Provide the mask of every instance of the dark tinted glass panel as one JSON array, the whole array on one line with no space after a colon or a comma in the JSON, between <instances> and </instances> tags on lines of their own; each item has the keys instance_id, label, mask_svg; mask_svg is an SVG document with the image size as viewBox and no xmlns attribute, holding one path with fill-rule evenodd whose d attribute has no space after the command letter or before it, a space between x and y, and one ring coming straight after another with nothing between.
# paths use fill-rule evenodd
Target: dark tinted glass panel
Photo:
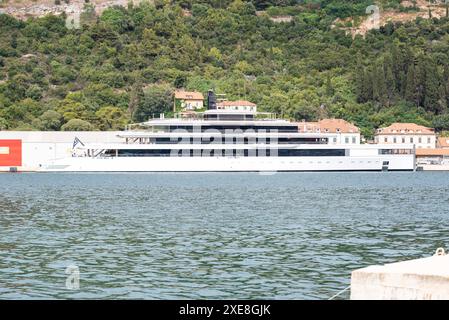
<instances>
[{"instance_id":1,"label":"dark tinted glass panel","mask_svg":"<svg viewBox=\"0 0 449 320\"><path fill-rule=\"evenodd\" d=\"M191 143L200 144L222 143L231 144L245 144L264 143L268 144L277 142L279 144L327 144L327 139L313 138L260 138L236 137L221 138L219 137L192 138L184 137L186 138L176 138L162 137L160 138L152 138L150 143L161 144L193 144Z\"/></svg>"},{"instance_id":2,"label":"dark tinted glass panel","mask_svg":"<svg viewBox=\"0 0 449 320\"><path fill-rule=\"evenodd\" d=\"M187 132L194 132L192 131L200 132L204 132L207 130L212 129L217 130L223 133L227 130L235 130L239 129L244 130L250 130L272 132L298 132L297 126L277 126L255 125L211 125L199 127L195 127L195 131L193 126L183 125L172 125L169 129L170 132L181 129Z\"/></svg>"},{"instance_id":3,"label":"dark tinted glass panel","mask_svg":"<svg viewBox=\"0 0 449 320\"><path fill-rule=\"evenodd\" d=\"M410 149L380 149L379 152L380 155L391 155L408 154L412 154L412 150Z\"/></svg>"},{"instance_id":4,"label":"dark tinted glass panel","mask_svg":"<svg viewBox=\"0 0 449 320\"><path fill-rule=\"evenodd\" d=\"M327 139L315 138L279 138L278 141L279 144L327 144Z\"/></svg>"},{"instance_id":5,"label":"dark tinted glass panel","mask_svg":"<svg viewBox=\"0 0 449 320\"><path fill-rule=\"evenodd\" d=\"M165 156L170 156L171 152L171 150L170 149L164 150L141 149L121 149L123 150L118 150L118 156L123 157L133 157L152 156L156 157Z\"/></svg>"},{"instance_id":6,"label":"dark tinted glass panel","mask_svg":"<svg viewBox=\"0 0 449 320\"><path fill-rule=\"evenodd\" d=\"M279 150L278 151L278 155L282 157L289 157L293 156L298 157L304 157L333 156L345 156L345 149L303 149L295 150L281 149Z\"/></svg>"},{"instance_id":7,"label":"dark tinted glass panel","mask_svg":"<svg viewBox=\"0 0 449 320\"><path fill-rule=\"evenodd\" d=\"M335 156L345 156L345 149L310 149L290 150L286 149L272 150L268 149L248 150L210 150L207 149L203 150L165 150L161 149L157 150L147 149L124 149L122 150L118 150L118 157L156 157L179 156L185 156L189 157L198 156L216 156L220 155L225 156L243 156L247 157L258 156L269 156L292 157L302 157ZM116 150L108 150L104 153L107 155L115 155ZM401 150L402 151L411 151L409 150Z\"/></svg>"}]
</instances>

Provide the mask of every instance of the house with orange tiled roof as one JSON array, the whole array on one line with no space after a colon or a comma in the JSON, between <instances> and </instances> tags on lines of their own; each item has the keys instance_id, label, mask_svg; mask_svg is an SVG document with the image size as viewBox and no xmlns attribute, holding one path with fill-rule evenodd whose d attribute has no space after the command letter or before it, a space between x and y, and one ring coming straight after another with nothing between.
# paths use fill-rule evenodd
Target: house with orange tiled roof
<instances>
[{"instance_id":1,"label":"house with orange tiled roof","mask_svg":"<svg viewBox=\"0 0 449 320\"><path fill-rule=\"evenodd\" d=\"M257 105L254 103L244 100L239 100L237 101L222 101L217 103L217 110L227 110L242 111L246 111L257 112Z\"/></svg>"},{"instance_id":2,"label":"house with orange tiled roof","mask_svg":"<svg viewBox=\"0 0 449 320\"><path fill-rule=\"evenodd\" d=\"M329 144L360 144L361 139L360 130L357 126L345 120L341 119L323 119L316 122L305 122L305 121L298 123L298 131L304 133L314 133L333 134L329 140Z\"/></svg>"},{"instance_id":3,"label":"house with orange tiled roof","mask_svg":"<svg viewBox=\"0 0 449 320\"><path fill-rule=\"evenodd\" d=\"M177 107L179 107L183 110L193 110L202 109L204 106L204 97L202 93L193 91L193 92L181 90L176 90L174 96L174 111L176 111Z\"/></svg>"},{"instance_id":4,"label":"house with orange tiled roof","mask_svg":"<svg viewBox=\"0 0 449 320\"><path fill-rule=\"evenodd\" d=\"M436 135L434 129L412 123L394 123L387 127L377 129L375 136L375 143L380 144L415 144L417 149L432 149L436 147Z\"/></svg>"}]
</instances>

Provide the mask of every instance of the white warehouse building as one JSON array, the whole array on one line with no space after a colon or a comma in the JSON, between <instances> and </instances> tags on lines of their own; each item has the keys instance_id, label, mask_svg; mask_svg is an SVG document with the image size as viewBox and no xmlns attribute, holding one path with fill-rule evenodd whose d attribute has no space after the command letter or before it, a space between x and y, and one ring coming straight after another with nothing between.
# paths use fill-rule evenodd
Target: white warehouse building
<instances>
[{"instance_id":1,"label":"white warehouse building","mask_svg":"<svg viewBox=\"0 0 449 320\"><path fill-rule=\"evenodd\" d=\"M46 131L0 131L0 150L4 150L0 157L0 171L9 171L11 167L15 167L20 171L36 171L41 163L51 160L68 157L72 155L72 149L75 139L78 138L81 143L112 142L121 142L121 139L117 137L118 132L108 131L104 132L100 131L82 132L66 131L68 132L60 131L56 132ZM12 144L15 148L11 148Z\"/></svg>"}]
</instances>

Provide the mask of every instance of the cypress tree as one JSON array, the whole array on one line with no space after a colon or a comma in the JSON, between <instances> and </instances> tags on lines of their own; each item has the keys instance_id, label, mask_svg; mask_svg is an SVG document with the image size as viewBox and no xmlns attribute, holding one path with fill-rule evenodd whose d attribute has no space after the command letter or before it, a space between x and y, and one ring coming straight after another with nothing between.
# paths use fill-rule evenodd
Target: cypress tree
<instances>
[{"instance_id":1,"label":"cypress tree","mask_svg":"<svg viewBox=\"0 0 449 320\"><path fill-rule=\"evenodd\" d=\"M436 113L441 114L445 113L447 109L446 92L446 88L444 84L442 83L439 88L439 96Z\"/></svg>"},{"instance_id":2,"label":"cypress tree","mask_svg":"<svg viewBox=\"0 0 449 320\"><path fill-rule=\"evenodd\" d=\"M435 62L430 59L426 59L426 64L424 90L424 98L423 105L426 111L439 111L439 102L441 93L440 88L440 84L438 72L438 69Z\"/></svg>"},{"instance_id":3,"label":"cypress tree","mask_svg":"<svg viewBox=\"0 0 449 320\"><path fill-rule=\"evenodd\" d=\"M332 84L330 73L327 74L326 83L326 93L328 96L332 96L334 95L334 91L335 91Z\"/></svg>"},{"instance_id":4,"label":"cypress tree","mask_svg":"<svg viewBox=\"0 0 449 320\"><path fill-rule=\"evenodd\" d=\"M415 70L415 86L416 94L415 92L416 105L419 106L424 106L425 91L426 71L426 64L424 59L422 56L418 58L418 62L416 67Z\"/></svg>"},{"instance_id":5,"label":"cypress tree","mask_svg":"<svg viewBox=\"0 0 449 320\"><path fill-rule=\"evenodd\" d=\"M407 77L405 72L403 71L401 71L400 74L400 83L399 94L401 98L405 98L406 87L407 83Z\"/></svg>"},{"instance_id":6,"label":"cypress tree","mask_svg":"<svg viewBox=\"0 0 449 320\"><path fill-rule=\"evenodd\" d=\"M370 69L364 70L363 75L363 80L364 90L363 95L365 99L364 102L371 101L373 100L373 71L371 67Z\"/></svg>"},{"instance_id":7,"label":"cypress tree","mask_svg":"<svg viewBox=\"0 0 449 320\"><path fill-rule=\"evenodd\" d=\"M357 101L361 103L366 102L364 92L365 91L364 84L364 74L365 70L362 63L362 59L360 54L358 54L354 71L355 90L356 92Z\"/></svg>"},{"instance_id":8,"label":"cypress tree","mask_svg":"<svg viewBox=\"0 0 449 320\"><path fill-rule=\"evenodd\" d=\"M416 94L415 71L415 67L413 63L409 68L407 73L406 84L405 92L404 96L405 100L418 106L418 102L416 100L417 97Z\"/></svg>"},{"instance_id":9,"label":"cypress tree","mask_svg":"<svg viewBox=\"0 0 449 320\"><path fill-rule=\"evenodd\" d=\"M444 84L445 88L445 95L446 101L446 105L449 106L449 80L446 80Z\"/></svg>"},{"instance_id":10,"label":"cypress tree","mask_svg":"<svg viewBox=\"0 0 449 320\"><path fill-rule=\"evenodd\" d=\"M445 63L444 68L442 82L443 87L444 91L445 101L446 106L448 106L449 104L449 65Z\"/></svg>"},{"instance_id":11,"label":"cypress tree","mask_svg":"<svg viewBox=\"0 0 449 320\"><path fill-rule=\"evenodd\" d=\"M387 55L384 59L384 64L383 68L385 79L385 83L387 95L388 102L386 103L389 105L393 104L394 101L397 94L396 86L396 82L395 78L393 74L393 60L391 56L392 55Z\"/></svg>"},{"instance_id":12,"label":"cypress tree","mask_svg":"<svg viewBox=\"0 0 449 320\"><path fill-rule=\"evenodd\" d=\"M373 99L377 102L382 106L386 106L388 103L388 93L385 78L384 71L382 66L378 66L374 68L373 73Z\"/></svg>"},{"instance_id":13,"label":"cypress tree","mask_svg":"<svg viewBox=\"0 0 449 320\"><path fill-rule=\"evenodd\" d=\"M396 45L393 45L391 49L391 54L387 54L386 56L387 64L391 67L394 78L394 84L397 92L400 92L401 88L401 75L406 69L406 64L404 52Z\"/></svg>"},{"instance_id":14,"label":"cypress tree","mask_svg":"<svg viewBox=\"0 0 449 320\"><path fill-rule=\"evenodd\" d=\"M130 90L130 97L128 107L128 112L132 115L133 115L139 104L143 99L144 97L143 87L142 82L138 79L133 85Z\"/></svg>"},{"instance_id":15,"label":"cypress tree","mask_svg":"<svg viewBox=\"0 0 449 320\"><path fill-rule=\"evenodd\" d=\"M449 65L447 64L444 65L443 73L443 77L442 81L445 82L449 80Z\"/></svg>"}]
</instances>

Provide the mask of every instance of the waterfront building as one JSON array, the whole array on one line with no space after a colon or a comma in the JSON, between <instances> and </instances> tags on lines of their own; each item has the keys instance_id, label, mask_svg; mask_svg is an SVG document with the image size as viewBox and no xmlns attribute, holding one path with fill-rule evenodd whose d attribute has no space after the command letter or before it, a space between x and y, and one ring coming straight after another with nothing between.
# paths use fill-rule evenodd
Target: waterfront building
<instances>
[{"instance_id":1,"label":"waterfront building","mask_svg":"<svg viewBox=\"0 0 449 320\"><path fill-rule=\"evenodd\" d=\"M329 144L351 144L356 145L360 144L361 140L360 130L358 127L351 123L342 119L323 119L316 122L305 122L305 121L298 123L298 128L299 132L308 133L312 133L333 134L333 137L329 140Z\"/></svg>"},{"instance_id":2,"label":"waterfront building","mask_svg":"<svg viewBox=\"0 0 449 320\"><path fill-rule=\"evenodd\" d=\"M202 93L200 92L191 92L180 90L176 90L174 96L174 111L175 113L179 105L182 111L183 110L195 110L202 109L204 106L204 97Z\"/></svg>"},{"instance_id":3,"label":"waterfront building","mask_svg":"<svg viewBox=\"0 0 449 320\"><path fill-rule=\"evenodd\" d=\"M387 127L377 129L375 136L375 143L380 145L397 144L414 144L417 149L434 149L436 146L436 136L434 129L412 123L394 123Z\"/></svg>"}]
</instances>

